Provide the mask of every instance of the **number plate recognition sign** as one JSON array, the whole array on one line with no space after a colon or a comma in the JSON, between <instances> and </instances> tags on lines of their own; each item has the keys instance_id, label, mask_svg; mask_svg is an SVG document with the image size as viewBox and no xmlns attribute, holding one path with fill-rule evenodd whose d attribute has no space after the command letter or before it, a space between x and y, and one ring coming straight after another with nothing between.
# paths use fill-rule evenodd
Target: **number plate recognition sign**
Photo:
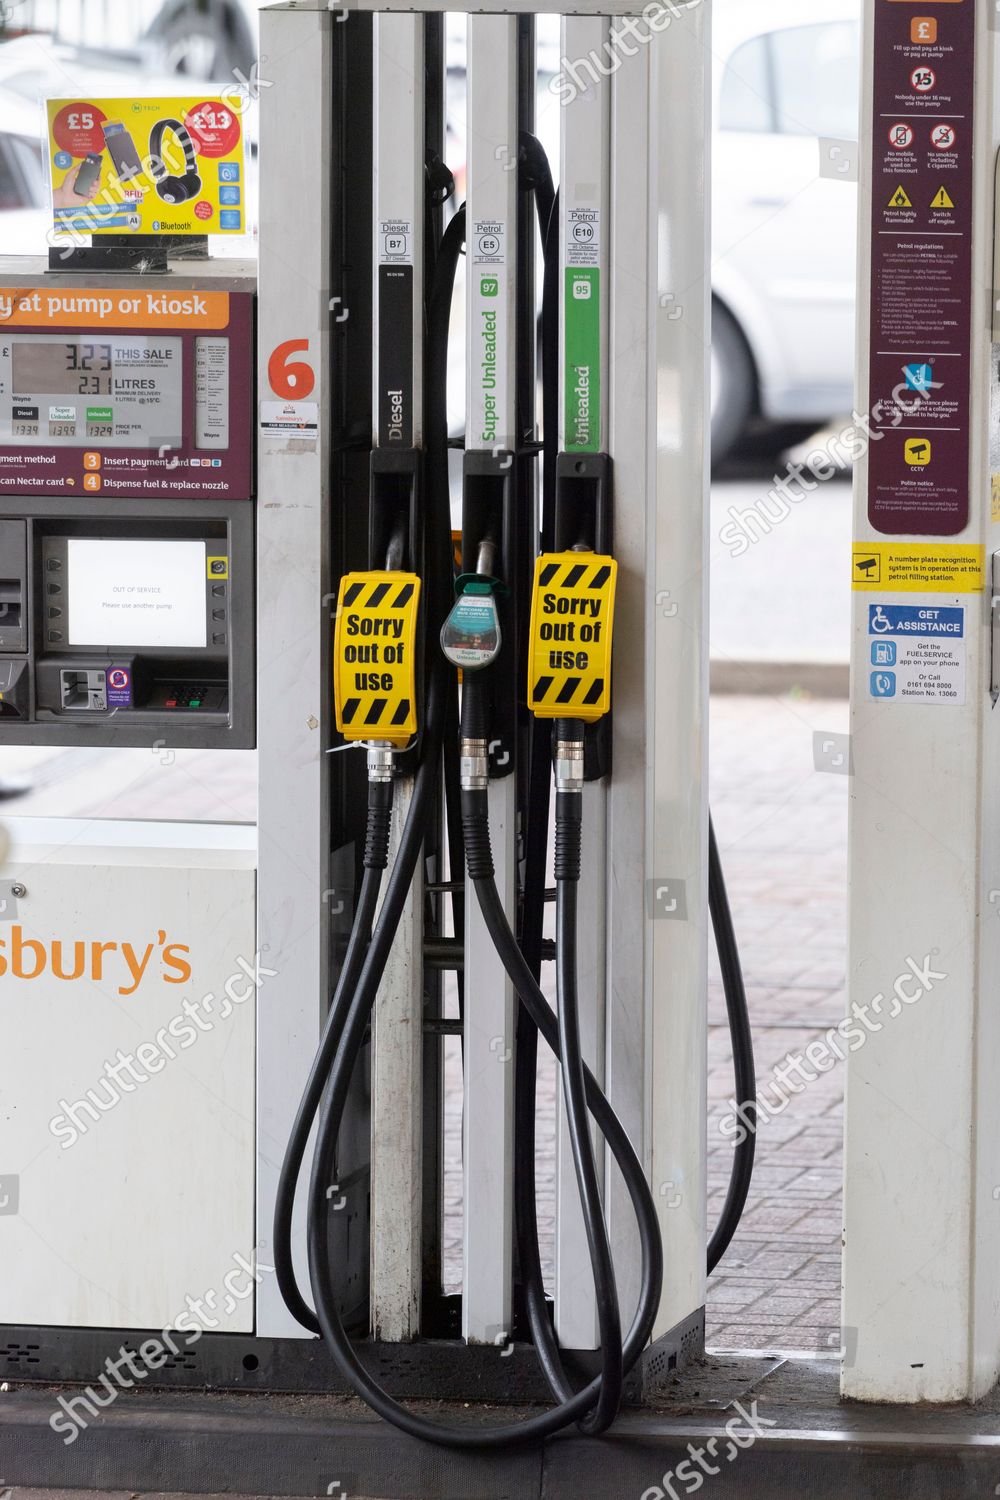
<instances>
[{"instance_id":1,"label":"number plate recognition sign","mask_svg":"<svg viewBox=\"0 0 1000 1500\"><path fill-rule=\"evenodd\" d=\"M190 289L180 283L166 291L138 284L130 289L53 283L19 288L0 286L0 495L37 493L142 498L190 497L200 493L228 499L248 499L251 493L251 408L249 387L239 376L253 361L252 294Z\"/></svg>"}]
</instances>

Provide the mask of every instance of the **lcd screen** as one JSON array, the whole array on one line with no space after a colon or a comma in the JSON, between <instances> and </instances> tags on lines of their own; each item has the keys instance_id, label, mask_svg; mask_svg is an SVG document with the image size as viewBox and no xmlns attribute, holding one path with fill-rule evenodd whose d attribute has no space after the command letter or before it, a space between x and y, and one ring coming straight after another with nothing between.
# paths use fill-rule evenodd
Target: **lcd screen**
<instances>
[{"instance_id":1,"label":"lcd screen","mask_svg":"<svg viewBox=\"0 0 1000 1500\"><path fill-rule=\"evenodd\" d=\"M110 396L112 392L113 349L111 342L52 342L16 342L13 346L12 373L15 392L52 395Z\"/></svg>"},{"instance_id":2,"label":"lcd screen","mask_svg":"<svg viewBox=\"0 0 1000 1500\"><path fill-rule=\"evenodd\" d=\"M198 540L160 540L69 538L67 543L68 639L71 646L131 648L203 648L207 645L206 542Z\"/></svg>"}]
</instances>

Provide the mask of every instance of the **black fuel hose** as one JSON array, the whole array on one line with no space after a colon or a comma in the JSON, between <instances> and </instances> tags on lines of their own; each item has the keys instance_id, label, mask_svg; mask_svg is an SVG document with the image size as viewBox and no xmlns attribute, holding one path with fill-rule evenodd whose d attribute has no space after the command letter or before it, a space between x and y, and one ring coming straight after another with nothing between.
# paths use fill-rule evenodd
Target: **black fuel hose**
<instances>
[{"instance_id":1,"label":"black fuel hose","mask_svg":"<svg viewBox=\"0 0 1000 1500\"><path fill-rule=\"evenodd\" d=\"M620 1405L624 1378L620 1311L614 1267L600 1183L588 1119L579 1008L577 964L578 895L582 852L582 789L577 792L556 791L555 873L557 896L557 985L564 1106L595 1286L602 1365L600 1395L595 1407L581 1427L587 1433L598 1434L612 1424Z\"/></svg>"},{"instance_id":2,"label":"black fuel hose","mask_svg":"<svg viewBox=\"0 0 1000 1500\"><path fill-rule=\"evenodd\" d=\"M708 1246L708 1273L714 1271L731 1243L743 1213L751 1184L755 1157L757 1094L752 1032L746 991L740 958L714 826L710 816L709 825L709 904L724 987L732 1046L737 1098L748 1126L735 1148L733 1164L723 1211Z\"/></svg>"}]
</instances>

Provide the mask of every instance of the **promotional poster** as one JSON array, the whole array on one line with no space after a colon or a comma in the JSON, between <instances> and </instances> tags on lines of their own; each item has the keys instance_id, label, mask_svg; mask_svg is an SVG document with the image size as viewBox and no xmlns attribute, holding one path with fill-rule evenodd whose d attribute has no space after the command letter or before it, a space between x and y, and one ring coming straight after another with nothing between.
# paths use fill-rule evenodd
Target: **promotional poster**
<instances>
[{"instance_id":1,"label":"promotional poster","mask_svg":"<svg viewBox=\"0 0 1000 1500\"><path fill-rule=\"evenodd\" d=\"M47 109L54 231L59 237L81 234L129 233L183 235L242 233L246 227L246 177L245 134L239 113L226 99L184 98L128 99L48 100Z\"/></svg>"}]
</instances>

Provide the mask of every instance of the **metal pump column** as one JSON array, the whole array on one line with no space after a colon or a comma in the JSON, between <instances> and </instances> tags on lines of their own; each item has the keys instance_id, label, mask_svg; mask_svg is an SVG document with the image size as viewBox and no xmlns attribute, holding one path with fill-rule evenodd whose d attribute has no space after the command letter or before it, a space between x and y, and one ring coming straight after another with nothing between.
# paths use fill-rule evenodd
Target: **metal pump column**
<instances>
[{"instance_id":1,"label":"metal pump column","mask_svg":"<svg viewBox=\"0 0 1000 1500\"><path fill-rule=\"evenodd\" d=\"M472 473L493 470L498 483L513 483L516 436L516 259L518 196L518 92L516 16L470 16L468 22L467 356L466 486L476 482ZM504 1341L511 1329L514 991L487 932L472 885L467 881L466 924L464 1075L464 1260L463 1335L470 1343ZM489 804L498 886L509 918L516 926L517 856L517 786L512 764L490 781ZM513 760L513 733L505 754ZM464 560L468 572L475 568L475 559Z\"/></svg>"},{"instance_id":2,"label":"metal pump column","mask_svg":"<svg viewBox=\"0 0 1000 1500\"><path fill-rule=\"evenodd\" d=\"M372 539L379 537L380 488L389 487L389 500L404 504L407 490L419 505L420 453L423 444L424 252L425 182L425 16L381 13L374 18L374 376L373 405L375 450L372 457ZM372 1324L376 1336L391 1342L407 1341L419 1332L421 1276L423 985L423 869L419 862L375 1008L372 1053ZM412 778L396 780L391 864L410 805ZM372 557L371 567L385 566L384 559Z\"/></svg>"},{"instance_id":3,"label":"metal pump column","mask_svg":"<svg viewBox=\"0 0 1000 1500\"><path fill-rule=\"evenodd\" d=\"M610 153L611 79L602 75L583 89L563 107L559 180L560 336L559 453L587 458L608 448L608 383L607 366L609 309L608 248L611 158ZM579 896L581 910L600 915L580 925L578 959L581 1020L585 1058L600 1083L604 1080L606 1006L606 968L607 790L601 781L590 781L583 790L584 861ZM560 1083L557 1162L555 1317L560 1342L567 1348L594 1348L597 1344L597 1319L593 1278L567 1132ZM565 17L561 29L561 56L570 59L602 54L610 33L608 17ZM607 1158L603 1138L592 1128L599 1168ZM565 537L556 545L573 543Z\"/></svg>"}]
</instances>

